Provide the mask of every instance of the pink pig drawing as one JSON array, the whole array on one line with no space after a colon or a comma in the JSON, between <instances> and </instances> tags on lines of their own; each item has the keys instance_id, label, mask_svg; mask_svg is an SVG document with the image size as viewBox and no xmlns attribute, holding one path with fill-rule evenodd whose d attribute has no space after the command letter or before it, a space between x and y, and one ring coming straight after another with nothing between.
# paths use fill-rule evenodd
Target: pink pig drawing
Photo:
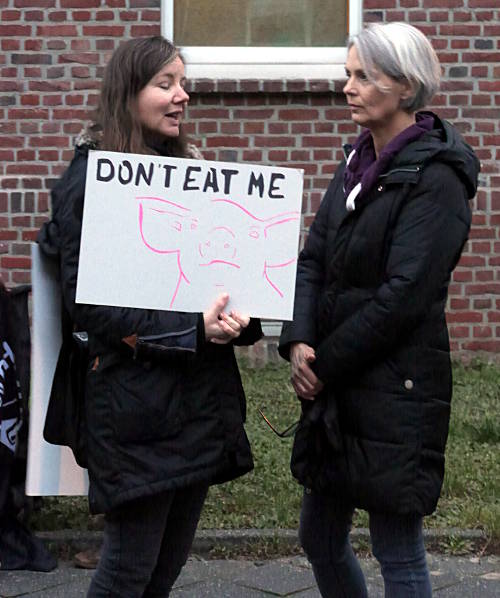
<instances>
[{"instance_id":1,"label":"pink pig drawing","mask_svg":"<svg viewBox=\"0 0 500 598\"><path fill-rule=\"evenodd\" d=\"M140 238L147 249L157 254L175 254L177 259L177 279L170 303L172 309L182 286L187 285L194 293L197 289L198 280L209 281L218 291L229 290L232 282L242 288L251 284L258 285L257 292L270 292L276 297L283 298L284 294L278 283L272 280L272 275L297 261L296 250L292 254L281 241L280 232L300 219L300 211L281 212L263 219L239 203L230 199L210 199L210 209L202 222L192 209L160 197L138 196L138 221Z\"/></svg>"}]
</instances>

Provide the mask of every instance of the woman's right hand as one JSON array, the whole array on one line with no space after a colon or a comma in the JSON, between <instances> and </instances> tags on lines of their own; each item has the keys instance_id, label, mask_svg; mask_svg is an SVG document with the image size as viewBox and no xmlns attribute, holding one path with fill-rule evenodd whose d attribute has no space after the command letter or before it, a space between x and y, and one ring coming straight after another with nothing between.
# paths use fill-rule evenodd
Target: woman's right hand
<instances>
[{"instance_id":1,"label":"woman's right hand","mask_svg":"<svg viewBox=\"0 0 500 598\"><path fill-rule=\"evenodd\" d=\"M314 400L315 396L323 389L324 385L314 373L309 364L315 361L316 358L314 349L305 343L297 342L291 345L290 351L291 373L291 383L297 395L301 398L309 400Z\"/></svg>"}]
</instances>

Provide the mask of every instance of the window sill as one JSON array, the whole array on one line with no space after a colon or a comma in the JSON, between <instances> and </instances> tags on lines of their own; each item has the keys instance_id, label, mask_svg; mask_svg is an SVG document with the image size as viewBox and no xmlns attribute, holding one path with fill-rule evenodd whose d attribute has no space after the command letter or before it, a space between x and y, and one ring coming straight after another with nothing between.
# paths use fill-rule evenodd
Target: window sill
<instances>
[{"instance_id":1,"label":"window sill","mask_svg":"<svg viewBox=\"0 0 500 598\"><path fill-rule=\"evenodd\" d=\"M199 78L188 78L186 90L190 93L282 93L341 93L345 83L345 73L337 78L297 79L282 78L280 79L259 79L239 78L212 79L207 77Z\"/></svg>"}]
</instances>

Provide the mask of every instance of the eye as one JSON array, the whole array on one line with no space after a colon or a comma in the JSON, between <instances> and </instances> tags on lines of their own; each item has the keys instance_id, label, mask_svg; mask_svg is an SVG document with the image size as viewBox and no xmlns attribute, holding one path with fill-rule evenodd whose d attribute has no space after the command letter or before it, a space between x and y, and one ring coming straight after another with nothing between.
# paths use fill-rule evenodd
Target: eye
<instances>
[{"instance_id":1,"label":"eye","mask_svg":"<svg viewBox=\"0 0 500 598\"><path fill-rule=\"evenodd\" d=\"M170 89L170 84L168 83L162 83L160 86L161 89L168 90Z\"/></svg>"}]
</instances>

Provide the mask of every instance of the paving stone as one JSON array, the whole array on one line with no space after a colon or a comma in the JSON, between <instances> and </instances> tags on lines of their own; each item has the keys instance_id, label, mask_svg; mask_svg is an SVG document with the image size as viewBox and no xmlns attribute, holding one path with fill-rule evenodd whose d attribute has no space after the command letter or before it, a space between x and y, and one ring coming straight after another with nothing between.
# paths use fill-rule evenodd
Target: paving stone
<instances>
[{"instance_id":1,"label":"paving stone","mask_svg":"<svg viewBox=\"0 0 500 598\"><path fill-rule=\"evenodd\" d=\"M28 596L32 598L67 598L71 596L71 598L86 598L90 580L82 578L77 580L74 582L62 584L54 587L45 589L40 591L27 594L18 594L14 595L22 598Z\"/></svg>"},{"instance_id":2,"label":"paving stone","mask_svg":"<svg viewBox=\"0 0 500 598\"><path fill-rule=\"evenodd\" d=\"M171 594L173 598L263 598L273 596L292 596L296 598L319 598L320 594L316 587L310 565L304 557L298 556L267 561L223 560L204 560L196 557L189 559ZM500 557L485 557L480 559L467 557L449 557L438 555L430 555L429 562L435 598L497 598L500 594ZM49 573L41 573L25 571L0 572L0 598L85 598L93 571L72 568L72 563L60 562L58 569ZM372 558L360 560L367 582L370 598L383 598L383 584L377 561Z\"/></svg>"},{"instance_id":3,"label":"paving stone","mask_svg":"<svg viewBox=\"0 0 500 598\"><path fill-rule=\"evenodd\" d=\"M474 579L467 579L447 587L433 590L433 593L436 598L462 598L466 597L475 598L497 598L500 594L500 587L498 581L487 580L480 578L476 578Z\"/></svg>"},{"instance_id":4,"label":"paving stone","mask_svg":"<svg viewBox=\"0 0 500 598\"><path fill-rule=\"evenodd\" d=\"M273 561L266 565L254 568L234 578L234 582L241 586L269 592L277 596L287 596L294 593L312 588L316 585L311 570L301 567L295 567L292 563L280 561Z\"/></svg>"},{"instance_id":5,"label":"paving stone","mask_svg":"<svg viewBox=\"0 0 500 598\"><path fill-rule=\"evenodd\" d=\"M173 589L171 593L172 598L254 598L262 598L264 593L252 589L233 584L225 580L221 580L216 578L213 578L193 584Z\"/></svg>"},{"instance_id":6,"label":"paving stone","mask_svg":"<svg viewBox=\"0 0 500 598\"><path fill-rule=\"evenodd\" d=\"M304 591L293 594L293 598L321 598L321 596L317 587Z\"/></svg>"},{"instance_id":7,"label":"paving stone","mask_svg":"<svg viewBox=\"0 0 500 598\"><path fill-rule=\"evenodd\" d=\"M67 588L74 583L88 585L93 571L77 570L67 564L63 563L56 570L46 573L27 571L0 571L0 598L9 598L19 596L42 596L41 592L45 592L44 597L56 596L59 587Z\"/></svg>"},{"instance_id":8,"label":"paving stone","mask_svg":"<svg viewBox=\"0 0 500 598\"><path fill-rule=\"evenodd\" d=\"M473 557L458 557L436 556L432 555L428 558L431 581L434 592L443 591L451 587L456 587L464 580L470 578L474 579L483 575L493 574L497 571L500 562L498 557L487 557L480 559ZM498 580L493 579L491 580L485 579L485 581L490 581L498 584ZM462 595L457 593L457 596Z\"/></svg>"},{"instance_id":9,"label":"paving stone","mask_svg":"<svg viewBox=\"0 0 500 598\"><path fill-rule=\"evenodd\" d=\"M254 561L240 560L206 560L195 557L188 560L188 565L184 568L174 586L175 587L195 581L216 577L232 581L236 576L245 575L247 570L253 570L257 565Z\"/></svg>"}]
</instances>

